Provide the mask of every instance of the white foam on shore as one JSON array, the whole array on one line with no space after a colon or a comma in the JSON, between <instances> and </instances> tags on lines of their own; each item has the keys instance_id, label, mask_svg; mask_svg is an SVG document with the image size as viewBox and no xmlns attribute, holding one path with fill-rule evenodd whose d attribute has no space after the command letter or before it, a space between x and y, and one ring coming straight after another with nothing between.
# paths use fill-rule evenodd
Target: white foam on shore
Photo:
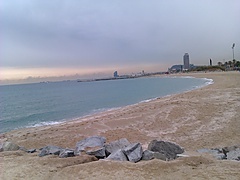
<instances>
[{"instance_id":1,"label":"white foam on shore","mask_svg":"<svg viewBox=\"0 0 240 180\"><path fill-rule=\"evenodd\" d=\"M65 122L67 121L51 121L49 122L43 122L37 123L33 125L26 126L27 128L36 127L46 126L57 125Z\"/></svg>"},{"instance_id":2,"label":"white foam on shore","mask_svg":"<svg viewBox=\"0 0 240 180\"><path fill-rule=\"evenodd\" d=\"M200 79L204 79L202 80L207 81L201 85L192 87L189 88L184 91L177 93L167 95L163 96L156 97L144 100L141 101L136 103L124 106L118 107L108 108L104 108L96 109L92 110L89 114L78 117L67 119L67 120L65 119L57 121L43 122L38 123L33 125L27 126L27 128L36 127L46 126L57 125L66 123L79 121L83 122L84 121L88 121L94 118L101 113L108 113L112 111L118 110L123 108L127 108L133 106L143 103L147 103L158 99L161 98L170 97L179 94L189 92L193 90L201 88L209 85L214 83L213 79L203 78L198 78ZM194 78L196 77L188 76L174 76L170 77L167 78Z\"/></svg>"}]
</instances>

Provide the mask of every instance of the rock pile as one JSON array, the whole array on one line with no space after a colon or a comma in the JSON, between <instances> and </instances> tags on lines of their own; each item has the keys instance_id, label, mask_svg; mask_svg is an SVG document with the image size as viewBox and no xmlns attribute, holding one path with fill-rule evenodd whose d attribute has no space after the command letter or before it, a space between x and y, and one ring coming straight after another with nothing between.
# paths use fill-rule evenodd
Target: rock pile
<instances>
[{"instance_id":1,"label":"rock pile","mask_svg":"<svg viewBox=\"0 0 240 180\"><path fill-rule=\"evenodd\" d=\"M201 149L197 150L197 152L202 153L206 153L211 155L215 158L219 160L225 160L223 159L231 160L235 160L240 161L240 145L234 145L236 146L231 146L220 148L205 149Z\"/></svg>"},{"instance_id":2,"label":"rock pile","mask_svg":"<svg viewBox=\"0 0 240 180\"><path fill-rule=\"evenodd\" d=\"M153 140L149 145L147 150L143 151L142 145L139 143L131 143L125 138L120 139L106 144L106 138L99 136L93 136L84 139L76 143L75 149L64 148L56 146L51 145L40 148L38 156L41 157L48 155L56 155L60 157L60 158L64 158L76 156L81 156L82 154L86 154L94 156L99 159L111 160L118 161L128 161L136 163L141 160L161 159L165 161L172 160L177 158L177 154L181 154L185 151L180 146L170 142L161 141ZM33 153L37 151L36 149L30 149L28 150L23 147L19 147L19 146L10 142L6 142L0 146L2 152L3 151L22 150L29 153Z\"/></svg>"}]
</instances>

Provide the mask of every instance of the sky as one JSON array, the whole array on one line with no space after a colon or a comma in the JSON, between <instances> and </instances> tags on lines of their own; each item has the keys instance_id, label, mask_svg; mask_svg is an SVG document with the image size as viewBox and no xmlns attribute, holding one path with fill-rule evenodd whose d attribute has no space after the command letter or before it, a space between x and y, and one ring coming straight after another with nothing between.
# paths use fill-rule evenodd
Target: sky
<instances>
[{"instance_id":1,"label":"sky","mask_svg":"<svg viewBox=\"0 0 240 180\"><path fill-rule=\"evenodd\" d=\"M183 64L183 53L189 53L191 63L197 65L208 65L210 57L215 65L220 61L227 61L232 60L232 44L235 43L235 59L240 60L240 0L234 0L150 0L50 0L1 0L0 5L0 82L15 82L19 80L34 81L53 78L53 79L82 78L106 76L111 76L116 69L119 74L128 74L142 71L149 72L165 71L174 64Z\"/></svg>"}]
</instances>

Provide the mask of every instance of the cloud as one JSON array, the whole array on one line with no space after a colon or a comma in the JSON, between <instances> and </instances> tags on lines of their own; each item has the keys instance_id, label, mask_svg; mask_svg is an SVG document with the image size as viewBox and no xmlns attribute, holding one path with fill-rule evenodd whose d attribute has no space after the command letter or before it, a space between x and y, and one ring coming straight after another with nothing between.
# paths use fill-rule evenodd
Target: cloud
<instances>
[{"instance_id":1,"label":"cloud","mask_svg":"<svg viewBox=\"0 0 240 180\"><path fill-rule=\"evenodd\" d=\"M231 59L231 46L234 41L236 44L236 50L240 41L240 25L237 20L240 16L240 4L238 0L226 1L222 0L216 1L179 1L175 0L171 1L158 1L134 0L130 1L120 0L114 1L104 0L100 1L96 0L89 1L85 0L73 1L75 0L64 0L60 1L56 0L47 1L27 0L21 1L14 0L1 2L0 11L0 32L2 41L0 50L1 66L7 67L32 68L70 68L74 67L83 68L93 68L116 67L139 66L140 69L143 64L147 66L154 64L166 68L165 64L169 65L182 63L182 57L185 52L190 53L190 60L195 64L204 64L210 57L214 60ZM240 56L239 51L236 51L236 57Z\"/></svg>"}]
</instances>

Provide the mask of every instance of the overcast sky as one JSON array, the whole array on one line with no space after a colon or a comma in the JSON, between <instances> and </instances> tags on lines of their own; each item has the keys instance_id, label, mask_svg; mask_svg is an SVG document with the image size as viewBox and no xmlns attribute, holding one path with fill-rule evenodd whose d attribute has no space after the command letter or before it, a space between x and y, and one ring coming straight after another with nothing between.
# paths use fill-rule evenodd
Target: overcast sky
<instances>
[{"instance_id":1,"label":"overcast sky","mask_svg":"<svg viewBox=\"0 0 240 180\"><path fill-rule=\"evenodd\" d=\"M210 57L215 65L219 61L232 60L232 44L235 43L235 59L240 60L240 0L234 0L121 0L1 0L0 5L0 79L22 78L31 76L36 77L72 75L77 74L81 75L95 73L110 74L117 69L121 73L129 73L144 70L148 72L153 71L163 71L174 64L182 64L182 59L185 52L189 53L191 63L198 65L208 64Z\"/></svg>"}]
</instances>

